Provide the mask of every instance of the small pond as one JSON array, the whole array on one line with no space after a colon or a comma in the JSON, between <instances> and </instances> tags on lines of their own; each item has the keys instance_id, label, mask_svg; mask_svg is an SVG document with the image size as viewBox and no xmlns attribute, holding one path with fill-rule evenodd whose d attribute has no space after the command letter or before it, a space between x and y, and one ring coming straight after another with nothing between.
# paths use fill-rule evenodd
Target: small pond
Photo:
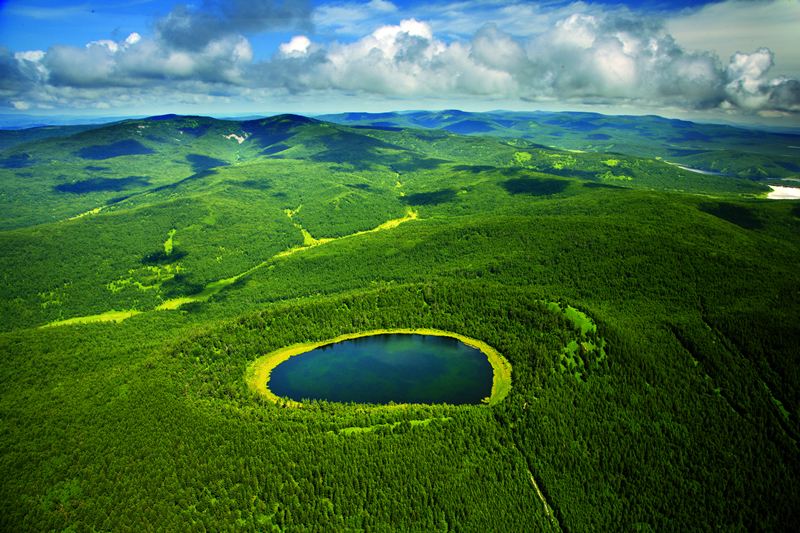
<instances>
[{"instance_id":1,"label":"small pond","mask_svg":"<svg viewBox=\"0 0 800 533\"><path fill-rule=\"evenodd\" d=\"M272 369L267 386L275 395L295 400L314 399L342 402L375 403L427 403L478 404L492 393L493 369L484 353L452 337L417 334L379 334L356 338L322 346L288 359Z\"/></svg>"}]
</instances>

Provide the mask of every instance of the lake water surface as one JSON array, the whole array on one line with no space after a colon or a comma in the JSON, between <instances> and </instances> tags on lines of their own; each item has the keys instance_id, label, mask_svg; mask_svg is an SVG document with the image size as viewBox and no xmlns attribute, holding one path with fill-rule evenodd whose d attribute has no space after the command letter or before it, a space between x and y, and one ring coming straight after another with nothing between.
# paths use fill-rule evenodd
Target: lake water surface
<instances>
[{"instance_id":1,"label":"lake water surface","mask_svg":"<svg viewBox=\"0 0 800 533\"><path fill-rule=\"evenodd\" d=\"M268 388L277 395L299 401L307 398L341 402L378 403L431 403L476 404L491 394L493 370L485 354L452 337L414 334L382 334L356 338L323 346L291 358L280 364L271 371Z\"/></svg>"}]
</instances>

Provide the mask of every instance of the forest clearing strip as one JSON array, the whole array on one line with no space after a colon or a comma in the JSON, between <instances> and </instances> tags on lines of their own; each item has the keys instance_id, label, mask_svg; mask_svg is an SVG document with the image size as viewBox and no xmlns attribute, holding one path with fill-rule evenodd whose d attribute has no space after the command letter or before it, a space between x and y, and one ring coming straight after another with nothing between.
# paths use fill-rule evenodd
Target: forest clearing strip
<instances>
[{"instance_id":1,"label":"forest clearing strip","mask_svg":"<svg viewBox=\"0 0 800 533\"><path fill-rule=\"evenodd\" d=\"M670 326L670 331L683 350L690 358L694 367L700 372L704 380L717 396L723 400L732 413L733 413L746 419L747 414L730 400L720 387L717 387L717 383L713 377L708 373L708 369L702 360L699 354L695 353L694 347L683 336L678 328L674 326ZM706 327L710 328L706 322Z\"/></svg>"},{"instance_id":2,"label":"forest clearing strip","mask_svg":"<svg viewBox=\"0 0 800 533\"><path fill-rule=\"evenodd\" d=\"M79 324L106 322L120 322L126 319L141 313L141 311L134 310L120 311L116 311L112 310L99 314L72 318L63 320L55 321L39 326L41 328L45 328Z\"/></svg>"},{"instance_id":3,"label":"forest clearing strip","mask_svg":"<svg viewBox=\"0 0 800 533\"><path fill-rule=\"evenodd\" d=\"M68 218L67 220L75 220L94 215L98 214L107 206L100 206L73 216Z\"/></svg>"},{"instance_id":4,"label":"forest clearing strip","mask_svg":"<svg viewBox=\"0 0 800 533\"><path fill-rule=\"evenodd\" d=\"M512 434L511 441L511 445L522 458L531 484L538 498L541 502L544 508L545 515L549 520L554 529L558 531L563 531L559 520L548 501L544 493L540 488L534 476L529 462L526 456L522 453Z\"/></svg>"},{"instance_id":5,"label":"forest clearing strip","mask_svg":"<svg viewBox=\"0 0 800 533\"><path fill-rule=\"evenodd\" d=\"M511 364L496 350L484 342L456 333L441 330L426 328L394 328L392 329L379 329L340 335L332 339L294 344L274 351L260 357L249 365L245 373L245 380L249 388L274 403L291 407L302 407L302 403L292 400L284 400L272 392L267 386L272 370L285 361L294 356L302 354L323 346L362 337L385 334L411 334L441 336L454 338L469 346L479 350L484 354L492 367L493 375L491 394L484 402L494 406L507 396L511 389Z\"/></svg>"},{"instance_id":6,"label":"forest clearing strip","mask_svg":"<svg viewBox=\"0 0 800 533\"><path fill-rule=\"evenodd\" d=\"M395 228L406 221L417 219L419 215L409 208L404 217L390 220L372 229L359 232L336 238L315 238L306 230L299 225L295 224L302 233L304 241L303 245L290 248L276 254L270 258L235 276L211 282L199 294L166 300L156 307L156 310L175 310L188 303L205 301L215 295L228 286L277 260L282 259L303 251L332 242L362 235Z\"/></svg>"},{"instance_id":7,"label":"forest clearing strip","mask_svg":"<svg viewBox=\"0 0 800 533\"><path fill-rule=\"evenodd\" d=\"M771 408L769 411L783 432L785 436L789 439L796 450L800 449L800 445L798 445L798 432L785 415L785 410L783 402L777 397L772 389L756 370L754 370L758 381L762 384L768 397L769 404ZM717 328L711 325L704 315L701 319L705 325L719 340L722 346L729 352L744 361L748 361L752 365L750 356L745 356L744 352L736 342ZM774 375L776 373L770 366L768 360L764 360L767 366Z\"/></svg>"},{"instance_id":8,"label":"forest clearing strip","mask_svg":"<svg viewBox=\"0 0 800 533\"><path fill-rule=\"evenodd\" d=\"M266 260L237 275L227 278L220 279L209 283L197 294L167 299L153 309L157 311L176 310L185 305L192 303L204 302L224 289L276 260L284 258L314 247L336 241L387 230L395 228L404 223L418 218L418 213L409 208L403 217L387 221L374 228L335 238L325 238L315 239L302 228L298 226L303 233L304 241L312 243L291 248L278 253ZM120 322L144 311L110 311L102 314L86 316L51 322L39 327L52 327L97 322ZM172 247L173 229L164 244L165 252Z\"/></svg>"},{"instance_id":9,"label":"forest clearing strip","mask_svg":"<svg viewBox=\"0 0 800 533\"><path fill-rule=\"evenodd\" d=\"M530 482L534 489L538 497L542 503L544 507L545 513L551 523L557 530L561 531L562 529L551 508L544 495L540 489L530 469L528 469L527 472L528 473Z\"/></svg>"}]
</instances>

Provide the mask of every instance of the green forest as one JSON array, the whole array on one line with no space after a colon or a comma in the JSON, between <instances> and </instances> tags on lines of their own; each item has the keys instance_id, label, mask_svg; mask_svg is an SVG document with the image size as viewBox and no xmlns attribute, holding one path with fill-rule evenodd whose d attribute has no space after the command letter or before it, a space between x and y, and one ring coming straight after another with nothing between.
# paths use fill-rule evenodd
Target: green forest
<instances>
[{"instance_id":1,"label":"green forest","mask_svg":"<svg viewBox=\"0 0 800 533\"><path fill-rule=\"evenodd\" d=\"M791 530L800 510L800 270L800 201L767 199L770 183L800 178L797 159L771 168L771 153L790 136L764 135L764 143L745 153L742 134L703 124L704 142L611 140L637 118L564 115L546 116L550 129L525 130L529 116L503 128L498 117L472 116L492 126L469 131L400 114L378 127L367 114L316 119L292 115L240 121L169 115L108 124L5 133L0 150L0 531L584 531ZM272 402L247 387L247 366L273 350L351 333L394 328L434 328L486 342L513 366L509 396L493 405L304 403ZM579 143L577 120L594 120L609 142ZM642 131L668 127L651 117L640 117ZM732 152L739 154L730 168L718 166ZM684 166L719 171L701 174ZM544 138L559 127L567 134Z\"/></svg>"}]
</instances>

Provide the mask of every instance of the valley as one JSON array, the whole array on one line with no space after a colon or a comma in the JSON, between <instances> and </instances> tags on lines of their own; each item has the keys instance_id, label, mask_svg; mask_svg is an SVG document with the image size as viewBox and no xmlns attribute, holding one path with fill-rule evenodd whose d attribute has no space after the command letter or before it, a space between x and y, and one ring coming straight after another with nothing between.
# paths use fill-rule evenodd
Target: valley
<instances>
[{"instance_id":1,"label":"valley","mask_svg":"<svg viewBox=\"0 0 800 533\"><path fill-rule=\"evenodd\" d=\"M421 112L311 116L283 115L238 121L174 115L35 131L4 132L0 157L0 441L2 474L0 528L7 530L223 530L412 530L428 531L782 529L793 521L800 499L800 373L797 360L800 337L800 206L793 180L800 178L796 135L663 119L577 113ZM491 399L475 404L305 401L279 397L268 389L269 372L289 356L332 342L377 333L445 333L487 353L494 372Z\"/></svg>"}]
</instances>

